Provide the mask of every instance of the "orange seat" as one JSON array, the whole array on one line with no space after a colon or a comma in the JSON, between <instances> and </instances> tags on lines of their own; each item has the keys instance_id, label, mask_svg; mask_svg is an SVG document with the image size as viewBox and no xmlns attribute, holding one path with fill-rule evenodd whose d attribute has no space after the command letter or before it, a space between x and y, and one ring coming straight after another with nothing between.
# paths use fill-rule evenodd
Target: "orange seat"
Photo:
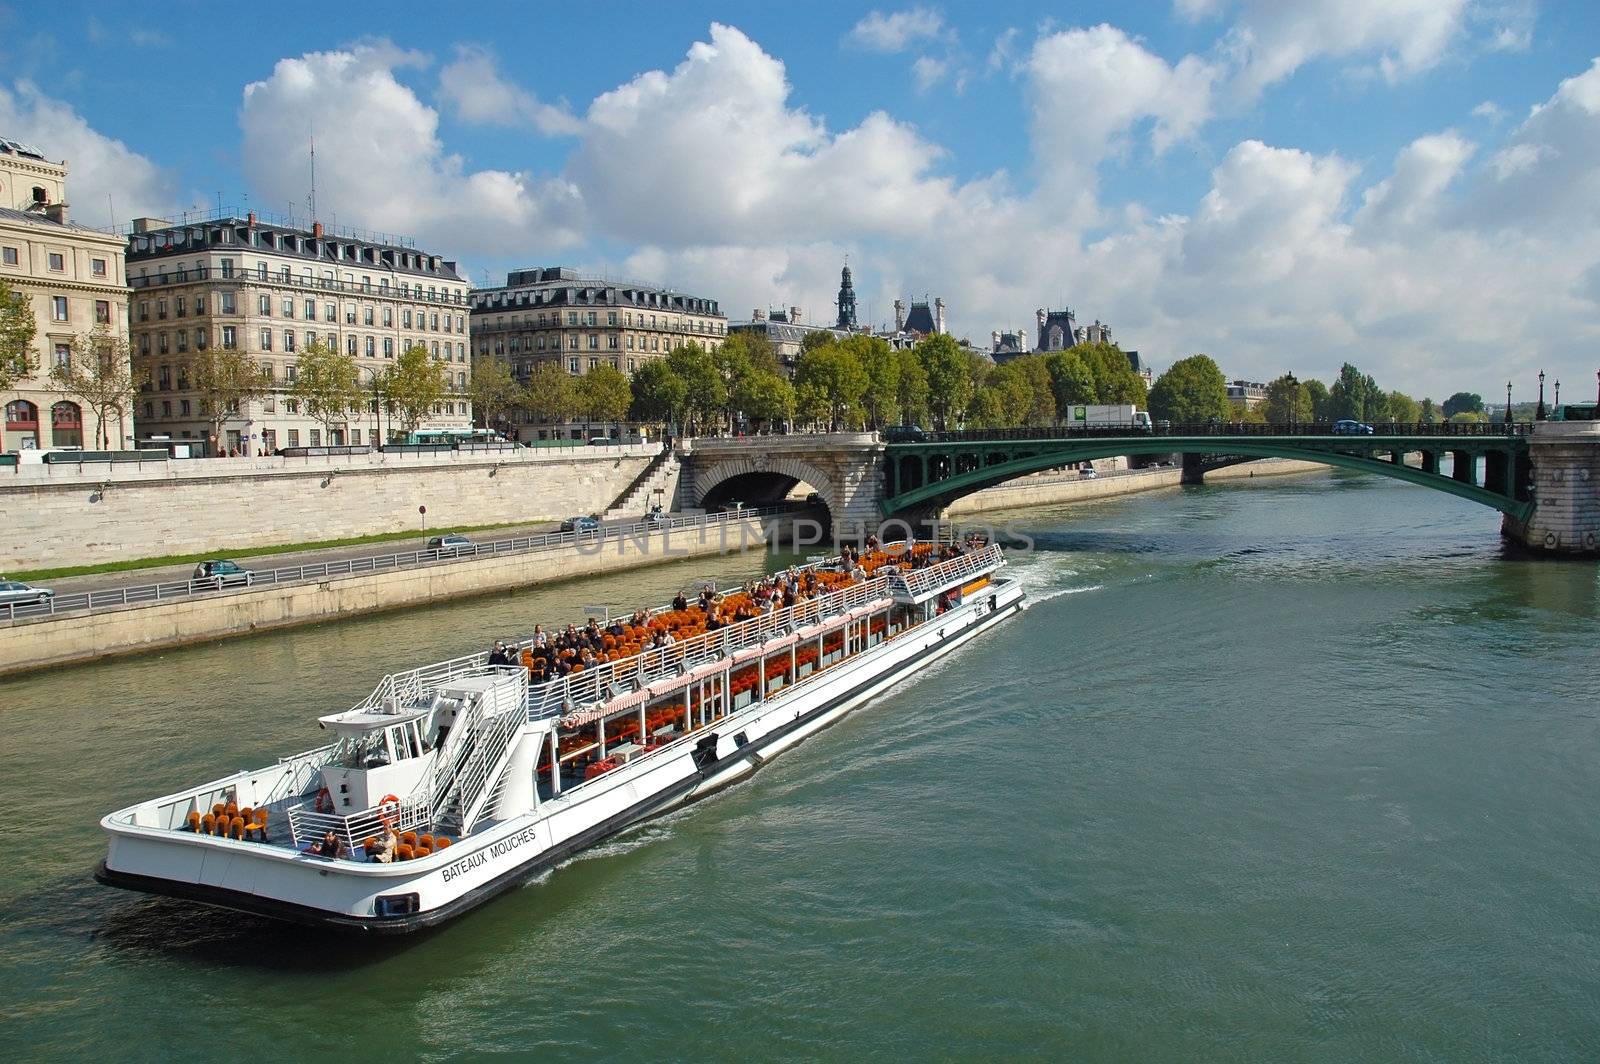
<instances>
[{"instance_id":1,"label":"orange seat","mask_svg":"<svg viewBox=\"0 0 1600 1064\"><path fill-rule=\"evenodd\" d=\"M246 806L240 809L239 814L247 823L251 823L254 819L253 815L254 811L252 807Z\"/></svg>"},{"instance_id":2,"label":"orange seat","mask_svg":"<svg viewBox=\"0 0 1600 1064\"><path fill-rule=\"evenodd\" d=\"M201 829L205 834L210 835L215 834L217 817L213 814L207 813L200 820Z\"/></svg>"},{"instance_id":3,"label":"orange seat","mask_svg":"<svg viewBox=\"0 0 1600 1064\"><path fill-rule=\"evenodd\" d=\"M215 803L212 808L212 816L219 817L223 815L225 811L225 805L222 803Z\"/></svg>"},{"instance_id":4,"label":"orange seat","mask_svg":"<svg viewBox=\"0 0 1600 1064\"><path fill-rule=\"evenodd\" d=\"M369 836L363 840L362 845L363 849L369 855L378 849L378 840L374 837Z\"/></svg>"},{"instance_id":5,"label":"orange seat","mask_svg":"<svg viewBox=\"0 0 1600 1064\"><path fill-rule=\"evenodd\" d=\"M415 847L418 842L418 837L416 832L412 831L406 831L401 833L400 837L402 842L410 847Z\"/></svg>"},{"instance_id":6,"label":"orange seat","mask_svg":"<svg viewBox=\"0 0 1600 1064\"><path fill-rule=\"evenodd\" d=\"M397 860L403 861L411 859L413 855L413 850L411 846L402 843L396 847L396 851L395 856Z\"/></svg>"},{"instance_id":7,"label":"orange seat","mask_svg":"<svg viewBox=\"0 0 1600 1064\"><path fill-rule=\"evenodd\" d=\"M234 816L229 823L229 833L233 838L242 840L244 836L244 821L242 817Z\"/></svg>"},{"instance_id":8,"label":"orange seat","mask_svg":"<svg viewBox=\"0 0 1600 1064\"><path fill-rule=\"evenodd\" d=\"M423 834L418 837L418 844L422 847L432 849L434 845L434 837L430 834Z\"/></svg>"},{"instance_id":9,"label":"orange seat","mask_svg":"<svg viewBox=\"0 0 1600 1064\"><path fill-rule=\"evenodd\" d=\"M188 814L186 820L187 827L189 831L197 833L200 831L202 821L200 812L191 810Z\"/></svg>"},{"instance_id":10,"label":"orange seat","mask_svg":"<svg viewBox=\"0 0 1600 1064\"><path fill-rule=\"evenodd\" d=\"M420 859L430 855L432 852L431 848L424 846L418 846L413 852L413 858Z\"/></svg>"},{"instance_id":11,"label":"orange seat","mask_svg":"<svg viewBox=\"0 0 1600 1064\"><path fill-rule=\"evenodd\" d=\"M239 814L239 808L236 802L231 801L226 804L225 811L228 817L231 819Z\"/></svg>"},{"instance_id":12,"label":"orange seat","mask_svg":"<svg viewBox=\"0 0 1600 1064\"><path fill-rule=\"evenodd\" d=\"M438 850L442 850L449 847L451 845L451 841L448 837L442 836L437 836L435 840L435 848Z\"/></svg>"}]
</instances>

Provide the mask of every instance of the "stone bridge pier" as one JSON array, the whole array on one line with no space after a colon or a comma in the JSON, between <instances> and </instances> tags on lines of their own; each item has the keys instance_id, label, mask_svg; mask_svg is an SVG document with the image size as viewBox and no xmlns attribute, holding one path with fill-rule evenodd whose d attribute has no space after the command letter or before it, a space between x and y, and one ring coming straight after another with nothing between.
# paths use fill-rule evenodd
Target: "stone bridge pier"
<instances>
[{"instance_id":1,"label":"stone bridge pier","mask_svg":"<svg viewBox=\"0 0 1600 1064\"><path fill-rule=\"evenodd\" d=\"M1562 556L1600 556L1600 421L1537 422L1529 439L1534 503L1531 515L1524 521L1507 514L1502 523L1503 534L1533 551Z\"/></svg>"},{"instance_id":2,"label":"stone bridge pier","mask_svg":"<svg viewBox=\"0 0 1600 1064\"><path fill-rule=\"evenodd\" d=\"M834 433L830 434L687 439L678 446L681 469L675 507L685 509L717 506L736 501L752 506L781 502L800 483L808 484L826 508L836 538L853 539L876 529L882 520L884 447L876 433Z\"/></svg>"}]
</instances>

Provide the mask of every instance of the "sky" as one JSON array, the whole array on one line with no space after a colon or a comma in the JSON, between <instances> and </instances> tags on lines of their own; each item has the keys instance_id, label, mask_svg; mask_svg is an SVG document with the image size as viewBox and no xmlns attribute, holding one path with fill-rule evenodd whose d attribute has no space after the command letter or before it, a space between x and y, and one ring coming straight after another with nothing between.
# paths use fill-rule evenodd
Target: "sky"
<instances>
[{"instance_id":1,"label":"sky","mask_svg":"<svg viewBox=\"0 0 1600 1064\"><path fill-rule=\"evenodd\" d=\"M306 217L315 139L317 215L326 222L401 235L458 263L476 285L495 284L520 265L568 265L718 299L731 321L764 307L800 306L810 321L832 321L840 268L849 256L862 320L888 322L894 299L944 298L952 333L986 346L992 331L1031 329L1036 309L1069 307L1160 369L1191 353L1211 354L1230 378L1331 377L1349 360L1390 388L1441 399L1458 389L1533 398L1541 368L1569 400L1594 398L1600 362L1600 5L1590 0L1172 0L1166 3L664 4L271 4L0 3L0 133L69 161L72 217L92 226L225 206Z\"/></svg>"}]
</instances>

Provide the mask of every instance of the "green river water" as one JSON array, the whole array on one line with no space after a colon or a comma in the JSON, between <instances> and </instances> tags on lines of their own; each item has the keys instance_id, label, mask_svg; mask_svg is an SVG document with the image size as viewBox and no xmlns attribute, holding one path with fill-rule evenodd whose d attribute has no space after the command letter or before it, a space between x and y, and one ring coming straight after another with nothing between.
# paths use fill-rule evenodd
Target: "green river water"
<instances>
[{"instance_id":1,"label":"green river water","mask_svg":"<svg viewBox=\"0 0 1600 1064\"><path fill-rule=\"evenodd\" d=\"M1506 555L1491 512L1419 487L1331 473L1147 493L1093 504L994 515L1033 535L1035 550L1013 556L1035 606L715 798L627 833L435 933L400 941L356 940L98 887L89 873L104 849L97 818L128 803L318 744L313 717L357 702L384 672L468 651L602 603L631 608L708 577L731 583L778 561L754 555L681 563L600 579L0 681L5 734L0 797L0 1044L9 1060L451 1059L479 1055L624 1060L873 1059L1578 1061L1600 1059L1600 568Z\"/></svg>"}]
</instances>

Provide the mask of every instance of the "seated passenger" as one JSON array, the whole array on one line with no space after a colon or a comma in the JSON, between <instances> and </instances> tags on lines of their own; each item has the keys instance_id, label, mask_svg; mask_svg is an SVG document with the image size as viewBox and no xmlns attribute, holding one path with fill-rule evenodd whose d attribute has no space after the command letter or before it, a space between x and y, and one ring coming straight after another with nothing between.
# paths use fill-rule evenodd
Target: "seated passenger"
<instances>
[{"instance_id":1,"label":"seated passenger","mask_svg":"<svg viewBox=\"0 0 1600 1064\"><path fill-rule=\"evenodd\" d=\"M488 666L503 666L512 664L505 643L501 641L497 641L490 653L487 662Z\"/></svg>"},{"instance_id":2,"label":"seated passenger","mask_svg":"<svg viewBox=\"0 0 1600 1064\"><path fill-rule=\"evenodd\" d=\"M312 845L311 853L330 859L336 859L344 855L344 848L343 843L331 828L325 834L321 841Z\"/></svg>"},{"instance_id":3,"label":"seated passenger","mask_svg":"<svg viewBox=\"0 0 1600 1064\"><path fill-rule=\"evenodd\" d=\"M379 842L377 849L371 853L370 860L380 863L393 863L399 841L399 837L392 827L385 825L384 833Z\"/></svg>"}]
</instances>

